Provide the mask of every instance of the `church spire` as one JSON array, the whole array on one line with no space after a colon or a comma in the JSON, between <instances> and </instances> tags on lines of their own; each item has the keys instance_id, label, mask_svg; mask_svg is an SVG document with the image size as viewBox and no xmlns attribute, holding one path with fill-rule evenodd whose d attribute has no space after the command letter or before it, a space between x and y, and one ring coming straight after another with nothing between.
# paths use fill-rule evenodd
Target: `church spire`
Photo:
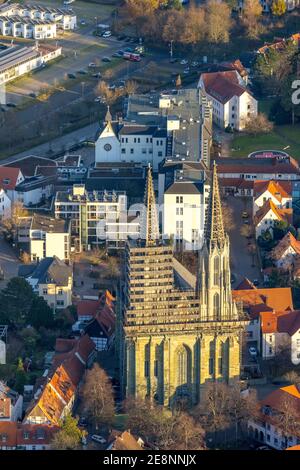
<instances>
[{"instance_id":1,"label":"church spire","mask_svg":"<svg viewBox=\"0 0 300 470\"><path fill-rule=\"evenodd\" d=\"M142 222L142 239L144 239L147 247L153 245L158 241L159 237L159 226L156 205L152 174L151 167L149 163L148 168L144 202L144 212Z\"/></svg>"},{"instance_id":2,"label":"church spire","mask_svg":"<svg viewBox=\"0 0 300 470\"><path fill-rule=\"evenodd\" d=\"M108 123L112 121L112 116L110 112L110 108L108 104L107 106L107 111L105 117L105 122Z\"/></svg>"},{"instance_id":3,"label":"church spire","mask_svg":"<svg viewBox=\"0 0 300 470\"><path fill-rule=\"evenodd\" d=\"M207 208L205 228L205 242L212 242L215 244L223 245L225 241L225 235L223 222L222 209L220 197L216 162L215 164L215 160L213 164L212 180L208 206Z\"/></svg>"}]
</instances>

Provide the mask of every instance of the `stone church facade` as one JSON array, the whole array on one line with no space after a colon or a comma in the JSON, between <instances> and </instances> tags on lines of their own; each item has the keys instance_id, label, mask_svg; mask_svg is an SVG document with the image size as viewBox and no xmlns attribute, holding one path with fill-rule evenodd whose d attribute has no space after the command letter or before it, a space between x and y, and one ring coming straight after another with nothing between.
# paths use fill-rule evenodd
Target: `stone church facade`
<instances>
[{"instance_id":1,"label":"stone church facade","mask_svg":"<svg viewBox=\"0 0 300 470\"><path fill-rule=\"evenodd\" d=\"M240 377L241 349L241 338L246 323L242 311L232 300L231 291L229 257L229 238L224 232L216 167L214 165L205 229L205 242L199 256L199 269L196 288L184 289L176 286L174 271L172 246L160 240L151 171L149 168L145 196L144 233L141 240L128 244L126 252L126 276L124 288L124 301L121 324L122 328L120 353L123 391L126 396L148 397L166 406L170 406L178 399L186 399L192 404L198 403L203 396L206 384L212 381L223 381L229 384Z\"/></svg>"}]
</instances>

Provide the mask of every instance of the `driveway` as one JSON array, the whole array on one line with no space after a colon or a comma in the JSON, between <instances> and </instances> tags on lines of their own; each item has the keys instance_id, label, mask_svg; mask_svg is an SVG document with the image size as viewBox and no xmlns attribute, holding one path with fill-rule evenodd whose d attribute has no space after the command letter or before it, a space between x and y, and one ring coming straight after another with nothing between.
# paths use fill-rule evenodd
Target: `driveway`
<instances>
[{"instance_id":1,"label":"driveway","mask_svg":"<svg viewBox=\"0 0 300 470\"><path fill-rule=\"evenodd\" d=\"M242 212L247 211L251 216L252 212L252 200L249 198L236 197L232 196L227 196L226 201L233 210L233 216L234 222L232 227L229 232L231 252L231 267L232 273L236 276L236 280L232 287L234 288L246 277L250 280L258 279L258 280L262 281L261 274L256 254L254 257L254 266L253 263L253 256L249 254L247 247L247 238L240 234L240 230L243 224L243 220L241 216ZM249 218L250 224L251 222L251 218Z\"/></svg>"},{"instance_id":2,"label":"driveway","mask_svg":"<svg viewBox=\"0 0 300 470\"><path fill-rule=\"evenodd\" d=\"M0 265L4 272L5 279L2 281L0 281L0 289L4 288L8 280L13 277L17 276L18 272L19 265L21 264L14 251L10 245L4 240L2 236L0 236Z\"/></svg>"}]
</instances>

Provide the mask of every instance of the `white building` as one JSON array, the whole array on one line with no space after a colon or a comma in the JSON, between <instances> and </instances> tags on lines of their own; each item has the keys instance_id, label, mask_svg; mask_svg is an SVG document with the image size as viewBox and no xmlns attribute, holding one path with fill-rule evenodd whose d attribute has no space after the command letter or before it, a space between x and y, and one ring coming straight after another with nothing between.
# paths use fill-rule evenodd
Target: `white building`
<instances>
[{"instance_id":1,"label":"white building","mask_svg":"<svg viewBox=\"0 0 300 470\"><path fill-rule=\"evenodd\" d=\"M203 241L205 217L209 192L209 183L205 181L193 181L186 179L183 175L183 170L179 171L175 177L175 181L165 190L162 209L162 220L163 224L162 232L164 237L174 239L174 243L175 249L184 250L199 250L202 246Z\"/></svg>"},{"instance_id":2,"label":"white building","mask_svg":"<svg viewBox=\"0 0 300 470\"><path fill-rule=\"evenodd\" d=\"M139 221L134 217L127 217L127 198L124 191L87 191L84 185L74 184L72 190L68 191L58 191L55 200L55 217L64 219L71 220L71 232L73 239L73 244L78 251L85 250L104 244L110 247L114 247L123 246L125 241L130 237L135 238L139 237Z\"/></svg>"},{"instance_id":3,"label":"white building","mask_svg":"<svg viewBox=\"0 0 300 470\"><path fill-rule=\"evenodd\" d=\"M4 189L2 188L0 188L0 220L3 220L11 217L11 212L12 206L10 198L7 195Z\"/></svg>"},{"instance_id":4,"label":"white building","mask_svg":"<svg viewBox=\"0 0 300 470\"><path fill-rule=\"evenodd\" d=\"M140 162L146 164L150 163L156 171L159 164L166 155L166 148L167 138L166 131L159 129L155 126L151 126L128 124L120 124L117 122L106 121L104 128L100 130L95 143L95 163L110 162Z\"/></svg>"},{"instance_id":5,"label":"white building","mask_svg":"<svg viewBox=\"0 0 300 470\"><path fill-rule=\"evenodd\" d=\"M292 185L290 181L280 181L280 182L272 180L270 181L263 180L261 181L254 181L253 188L253 216L264 205L266 201L271 200L275 206L281 209L288 209L292 207Z\"/></svg>"},{"instance_id":6,"label":"white building","mask_svg":"<svg viewBox=\"0 0 300 470\"><path fill-rule=\"evenodd\" d=\"M68 30L72 30L76 28L77 22L76 16L71 9L66 9L50 8L37 5L23 5L15 3L10 4L6 3L0 7L0 33L4 36L22 37L26 38L41 39L51 39L57 37L57 29Z\"/></svg>"},{"instance_id":7,"label":"white building","mask_svg":"<svg viewBox=\"0 0 300 470\"><path fill-rule=\"evenodd\" d=\"M285 407L289 406L290 412L294 414L298 420L300 393L297 385L291 385L275 390L260 402L261 407L259 416L251 419L248 422L248 433L251 438L259 442L267 445L276 450L283 450L295 445L300 444L300 436L298 432L294 434L290 433L286 434L282 429L280 425L280 415L285 413Z\"/></svg>"},{"instance_id":8,"label":"white building","mask_svg":"<svg viewBox=\"0 0 300 470\"><path fill-rule=\"evenodd\" d=\"M243 80L237 71L226 71L224 72L219 72L205 73L201 74L198 85L198 88L205 92L212 105L213 117L214 122L220 127L224 129L228 127L240 131L244 129L248 120L257 115L257 102L247 89Z\"/></svg>"},{"instance_id":9,"label":"white building","mask_svg":"<svg viewBox=\"0 0 300 470\"><path fill-rule=\"evenodd\" d=\"M51 258L45 258L36 265L27 265L19 267L19 275L26 278L27 281L31 286L36 294L44 299L53 310L65 309L72 304L73 271L71 266L66 265L66 264L55 256Z\"/></svg>"},{"instance_id":10,"label":"white building","mask_svg":"<svg viewBox=\"0 0 300 470\"><path fill-rule=\"evenodd\" d=\"M272 200L268 199L264 204L255 214L253 219L254 221L256 237L257 238L263 234L263 232L269 230L272 234L272 230L276 221L280 222L281 221L287 222L289 225L292 224L293 212L292 208L287 209L283 209L276 207Z\"/></svg>"},{"instance_id":11,"label":"white building","mask_svg":"<svg viewBox=\"0 0 300 470\"><path fill-rule=\"evenodd\" d=\"M6 83L43 66L48 62L60 56L62 52L62 47L51 45L38 45L33 47L29 47L11 46L0 52L0 85Z\"/></svg>"},{"instance_id":12,"label":"white building","mask_svg":"<svg viewBox=\"0 0 300 470\"><path fill-rule=\"evenodd\" d=\"M288 12L292 11L296 8L300 6L300 0L285 0L286 10ZM261 5L264 13L270 13L271 11L272 5L272 1L274 0L260 0ZM241 8L243 8L243 0L239 0L240 9Z\"/></svg>"},{"instance_id":13,"label":"white building","mask_svg":"<svg viewBox=\"0 0 300 470\"><path fill-rule=\"evenodd\" d=\"M288 232L279 242L273 249L271 252L270 257L274 263L276 267L288 271L293 270L295 263L300 257L300 241L295 238L291 232Z\"/></svg>"},{"instance_id":14,"label":"white building","mask_svg":"<svg viewBox=\"0 0 300 470\"><path fill-rule=\"evenodd\" d=\"M70 247L71 243L70 224L70 220L61 220L37 214L35 214L31 217L23 217L18 229L18 243L29 243L29 250L32 262L38 262L47 257L51 257L56 256L63 260L68 261L70 257Z\"/></svg>"},{"instance_id":15,"label":"white building","mask_svg":"<svg viewBox=\"0 0 300 470\"><path fill-rule=\"evenodd\" d=\"M275 357L283 348L289 350L291 354L291 361L294 365L298 365L300 362L300 310L292 310L294 311L275 312L277 311L265 312L261 312L260 315L261 337L261 354L264 359L269 359Z\"/></svg>"}]
</instances>

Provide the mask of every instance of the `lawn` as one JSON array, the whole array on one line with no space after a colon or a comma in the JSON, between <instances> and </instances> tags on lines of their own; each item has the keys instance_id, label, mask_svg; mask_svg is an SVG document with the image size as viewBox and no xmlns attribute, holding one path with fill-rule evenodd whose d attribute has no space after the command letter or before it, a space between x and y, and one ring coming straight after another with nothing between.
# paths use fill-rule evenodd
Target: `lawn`
<instances>
[{"instance_id":1,"label":"lawn","mask_svg":"<svg viewBox=\"0 0 300 470\"><path fill-rule=\"evenodd\" d=\"M231 146L232 156L238 156L247 157L249 153L258 150L282 150L284 149L292 156L300 160L300 123L294 126L290 125L286 125L275 127L273 132L266 134L260 134L256 136L252 136L239 134L233 140ZM290 148L285 149L288 146Z\"/></svg>"}]
</instances>

